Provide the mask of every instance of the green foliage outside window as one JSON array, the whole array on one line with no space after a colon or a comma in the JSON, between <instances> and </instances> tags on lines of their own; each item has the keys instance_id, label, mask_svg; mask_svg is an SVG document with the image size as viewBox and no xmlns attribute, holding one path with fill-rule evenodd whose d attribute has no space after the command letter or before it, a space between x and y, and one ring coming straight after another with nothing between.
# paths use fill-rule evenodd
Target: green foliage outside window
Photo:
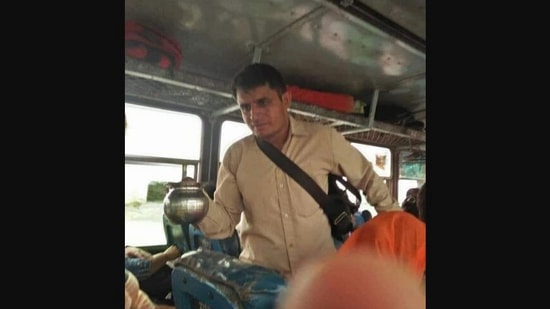
<instances>
[{"instance_id":1,"label":"green foliage outside window","mask_svg":"<svg viewBox=\"0 0 550 309\"><path fill-rule=\"evenodd\" d=\"M426 176L426 174L425 170L426 166L425 162L401 162L400 167L400 173L399 177L405 179L410 179L425 180Z\"/></svg>"},{"instance_id":2,"label":"green foliage outside window","mask_svg":"<svg viewBox=\"0 0 550 309\"><path fill-rule=\"evenodd\" d=\"M163 201L164 198L167 192L167 182L158 182L154 181L150 183L149 184L147 194L147 201L150 202L154 202Z\"/></svg>"}]
</instances>

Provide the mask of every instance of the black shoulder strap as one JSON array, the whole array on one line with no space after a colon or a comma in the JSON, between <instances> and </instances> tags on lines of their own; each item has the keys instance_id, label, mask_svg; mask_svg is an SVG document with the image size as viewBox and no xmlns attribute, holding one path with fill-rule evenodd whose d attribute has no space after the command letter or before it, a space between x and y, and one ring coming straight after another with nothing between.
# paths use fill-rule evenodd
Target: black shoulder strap
<instances>
[{"instance_id":1,"label":"black shoulder strap","mask_svg":"<svg viewBox=\"0 0 550 309\"><path fill-rule=\"evenodd\" d=\"M256 138L256 141L260 149L274 162L306 190L319 204L322 208L326 205L327 195L316 182L291 160L271 144L260 139Z\"/></svg>"}]
</instances>

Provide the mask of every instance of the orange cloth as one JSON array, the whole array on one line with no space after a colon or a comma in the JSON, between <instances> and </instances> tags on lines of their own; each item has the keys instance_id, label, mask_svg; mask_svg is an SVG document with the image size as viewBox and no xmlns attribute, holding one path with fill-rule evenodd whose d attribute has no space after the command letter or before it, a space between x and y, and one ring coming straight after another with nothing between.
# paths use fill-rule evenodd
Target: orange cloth
<instances>
[{"instance_id":1,"label":"orange cloth","mask_svg":"<svg viewBox=\"0 0 550 309\"><path fill-rule=\"evenodd\" d=\"M409 213L402 211L394 211L390 212L382 212L355 230L339 249L338 254L354 251L359 249L374 252L380 257L392 257L408 265L413 272L422 280L426 267L426 228L425 223Z\"/></svg>"}]
</instances>

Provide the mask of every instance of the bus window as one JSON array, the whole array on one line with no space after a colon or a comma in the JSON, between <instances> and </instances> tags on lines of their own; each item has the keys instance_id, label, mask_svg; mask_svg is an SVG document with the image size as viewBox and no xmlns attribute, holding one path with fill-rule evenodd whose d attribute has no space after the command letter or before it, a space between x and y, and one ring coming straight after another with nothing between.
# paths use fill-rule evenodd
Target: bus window
<instances>
[{"instance_id":1,"label":"bus window","mask_svg":"<svg viewBox=\"0 0 550 309\"><path fill-rule=\"evenodd\" d=\"M425 151L418 150L414 151L401 151L399 154L399 168L398 191L398 200L401 205L406 197L407 190L414 188L420 188L426 179L426 170Z\"/></svg>"},{"instance_id":2,"label":"bus window","mask_svg":"<svg viewBox=\"0 0 550 309\"><path fill-rule=\"evenodd\" d=\"M398 182L398 200L400 205L402 205L406 197L406 194L409 189L416 188L420 188L421 184L416 180L408 179L399 179Z\"/></svg>"},{"instance_id":3,"label":"bus window","mask_svg":"<svg viewBox=\"0 0 550 309\"><path fill-rule=\"evenodd\" d=\"M126 103L125 114L126 112L127 126L125 140L125 153L133 155L151 156L182 159L199 160L200 156L200 149L202 134L202 122L198 116L190 114L154 108L147 107ZM196 134L188 134L193 131Z\"/></svg>"},{"instance_id":4,"label":"bus window","mask_svg":"<svg viewBox=\"0 0 550 309\"><path fill-rule=\"evenodd\" d=\"M220 147L220 151L219 162L221 162L225 153L230 145L236 141L253 133L251 131L247 125L241 122L227 120L222 123L221 130Z\"/></svg>"},{"instance_id":5,"label":"bus window","mask_svg":"<svg viewBox=\"0 0 550 309\"><path fill-rule=\"evenodd\" d=\"M166 243L162 222L163 209L162 200L163 196L152 197L150 193L156 184L162 186L163 182L168 181L177 182L181 177L181 166L176 165L168 166L162 166L131 164L125 164L125 244L133 246L149 246L162 244ZM161 179L165 181L158 181Z\"/></svg>"},{"instance_id":6,"label":"bus window","mask_svg":"<svg viewBox=\"0 0 550 309\"><path fill-rule=\"evenodd\" d=\"M384 182L387 186L389 180L387 180L391 178L391 150L388 148L375 146L352 142L351 145L357 148L373 165L375 171L379 176L383 178ZM377 212L374 207L367 202L364 194L363 190L360 190L362 198L362 202L359 211L368 210L374 218L377 214Z\"/></svg>"},{"instance_id":7,"label":"bus window","mask_svg":"<svg viewBox=\"0 0 550 309\"><path fill-rule=\"evenodd\" d=\"M125 108L127 123L125 138L125 244L135 246L150 246L166 244L162 218L163 214L163 199L167 182L179 182L185 175L196 179L197 174L202 134L202 121L198 116L190 114L146 107L126 103ZM180 135L176 132L186 132ZM178 138L182 142L175 142Z\"/></svg>"},{"instance_id":8,"label":"bus window","mask_svg":"<svg viewBox=\"0 0 550 309\"><path fill-rule=\"evenodd\" d=\"M373 165L374 170L380 177L385 178L391 178L391 152L389 148L375 146L357 143L352 142L351 144L359 150Z\"/></svg>"}]
</instances>

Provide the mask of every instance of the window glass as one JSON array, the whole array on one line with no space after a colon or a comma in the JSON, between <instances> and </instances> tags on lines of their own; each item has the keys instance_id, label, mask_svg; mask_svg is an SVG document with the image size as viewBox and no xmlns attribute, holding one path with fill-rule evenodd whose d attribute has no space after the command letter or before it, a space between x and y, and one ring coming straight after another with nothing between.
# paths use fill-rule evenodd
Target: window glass
<instances>
[{"instance_id":1,"label":"window glass","mask_svg":"<svg viewBox=\"0 0 550 309\"><path fill-rule=\"evenodd\" d=\"M170 164L125 164L125 204L139 205L147 201L148 186L154 181L175 182L182 180L182 165Z\"/></svg>"},{"instance_id":2,"label":"window glass","mask_svg":"<svg viewBox=\"0 0 550 309\"><path fill-rule=\"evenodd\" d=\"M402 162L401 161L399 170L400 174L400 178L412 179L423 180L425 179L425 169L426 165L425 162Z\"/></svg>"},{"instance_id":3,"label":"window glass","mask_svg":"<svg viewBox=\"0 0 550 309\"><path fill-rule=\"evenodd\" d=\"M387 178L391 177L391 152L389 148L387 148L369 145L351 142L351 145L357 148L373 165L374 171L381 177L385 178L383 183L387 184ZM359 211L367 210L371 213L372 217L376 216L377 212L374 207L367 202L363 190L360 190L362 199L361 205Z\"/></svg>"},{"instance_id":4,"label":"window glass","mask_svg":"<svg viewBox=\"0 0 550 309\"><path fill-rule=\"evenodd\" d=\"M125 185L125 245L140 246L150 246L166 244L162 217L164 212L163 201L167 182L179 182L185 176L195 177L196 169L200 155L200 141L202 137L202 123L199 117L191 114L144 107L127 103L125 109L127 124L125 138L126 142ZM178 165L177 160L196 160L197 162L184 162Z\"/></svg>"},{"instance_id":5,"label":"window glass","mask_svg":"<svg viewBox=\"0 0 550 309\"><path fill-rule=\"evenodd\" d=\"M359 150L373 165L374 171L381 177L387 178L391 177L391 152L389 148L380 147L352 142L351 144Z\"/></svg>"},{"instance_id":6,"label":"window glass","mask_svg":"<svg viewBox=\"0 0 550 309\"><path fill-rule=\"evenodd\" d=\"M399 169L398 192L398 200L401 205L406 197L407 190L414 188L420 188L426 180L426 160L425 151L419 150L407 150L399 152Z\"/></svg>"},{"instance_id":7,"label":"window glass","mask_svg":"<svg viewBox=\"0 0 550 309\"><path fill-rule=\"evenodd\" d=\"M125 110L127 122L127 127L125 137L125 154L197 160L200 160L200 149L202 134L202 130L201 119L195 115L140 106L130 104L126 104Z\"/></svg>"},{"instance_id":8,"label":"window glass","mask_svg":"<svg viewBox=\"0 0 550 309\"><path fill-rule=\"evenodd\" d=\"M398 199L400 206L405 201L407 191L412 188L420 188L423 182L417 181L418 180L404 179L399 179L398 182Z\"/></svg>"},{"instance_id":9,"label":"window glass","mask_svg":"<svg viewBox=\"0 0 550 309\"><path fill-rule=\"evenodd\" d=\"M231 144L240 139L253 133L251 131L245 123L238 122L227 120L222 123L221 130L220 147L220 151L219 162L221 162L227 150Z\"/></svg>"},{"instance_id":10,"label":"window glass","mask_svg":"<svg viewBox=\"0 0 550 309\"><path fill-rule=\"evenodd\" d=\"M181 180L182 176L182 165L155 165L125 164L125 245L145 246L165 244L166 242L162 220L164 209L162 201L164 195L163 190L165 182L176 182Z\"/></svg>"}]
</instances>

